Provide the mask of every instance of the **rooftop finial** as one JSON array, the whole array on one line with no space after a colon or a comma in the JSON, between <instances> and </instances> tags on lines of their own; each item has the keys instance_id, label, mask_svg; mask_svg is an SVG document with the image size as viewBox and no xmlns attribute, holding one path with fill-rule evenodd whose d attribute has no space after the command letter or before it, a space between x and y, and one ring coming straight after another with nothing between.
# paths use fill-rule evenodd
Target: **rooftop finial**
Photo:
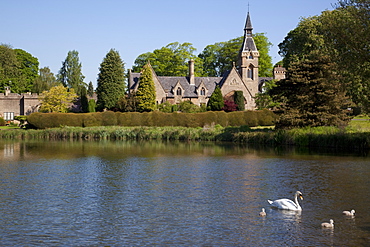
<instances>
[{"instance_id":1,"label":"rooftop finial","mask_svg":"<svg viewBox=\"0 0 370 247\"><path fill-rule=\"evenodd\" d=\"M249 9L250 5L248 1L248 12L249 14Z\"/></svg>"}]
</instances>

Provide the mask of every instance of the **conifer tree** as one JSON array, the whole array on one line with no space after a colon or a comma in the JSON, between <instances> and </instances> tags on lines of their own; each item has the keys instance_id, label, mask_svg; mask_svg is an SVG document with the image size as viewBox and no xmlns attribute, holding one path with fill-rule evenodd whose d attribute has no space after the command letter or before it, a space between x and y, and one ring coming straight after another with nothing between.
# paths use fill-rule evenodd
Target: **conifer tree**
<instances>
[{"instance_id":1,"label":"conifer tree","mask_svg":"<svg viewBox=\"0 0 370 247\"><path fill-rule=\"evenodd\" d=\"M57 76L58 81L62 83L65 87L72 88L73 88L77 95L81 95L82 86L83 87L85 87L85 83L83 81L85 77L82 73L82 65L79 61L79 55L78 51L74 50L68 52L66 59L62 62L62 66Z\"/></svg>"},{"instance_id":2,"label":"conifer tree","mask_svg":"<svg viewBox=\"0 0 370 247\"><path fill-rule=\"evenodd\" d=\"M234 101L237 106L237 110L240 111L244 111L245 109L245 104L244 100L243 91L236 91L235 90Z\"/></svg>"},{"instance_id":3,"label":"conifer tree","mask_svg":"<svg viewBox=\"0 0 370 247\"><path fill-rule=\"evenodd\" d=\"M92 82L90 81L88 85L87 93L91 98L93 96L94 92L94 88Z\"/></svg>"},{"instance_id":4,"label":"conifer tree","mask_svg":"<svg viewBox=\"0 0 370 247\"><path fill-rule=\"evenodd\" d=\"M212 111L220 111L222 110L224 106L224 102L221 90L219 86L216 86L216 87L209 100L207 104L207 108Z\"/></svg>"},{"instance_id":5,"label":"conifer tree","mask_svg":"<svg viewBox=\"0 0 370 247\"><path fill-rule=\"evenodd\" d=\"M147 112L155 110L156 104L155 98L156 100L156 98L154 82L152 77L152 73L151 69L150 64L148 64L143 67L143 69L136 94L137 107L140 112Z\"/></svg>"},{"instance_id":6,"label":"conifer tree","mask_svg":"<svg viewBox=\"0 0 370 247\"><path fill-rule=\"evenodd\" d=\"M112 48L107 54L100 66L100 71L98 75L96 92L97 94L97 109L100 111L106 109L110 109L116 106L118 100L124 96L126 90L125 83L124 67L124 63L120 57L119 53Z\"/></svg>"},{"instance_id":7,"label":"conifer tree","mask_svg":"<svg viewBox=\"0 0 370 247\"><path fill-rule=\"evenodd\" d=\"M346 95L346 88L341 82L341 77L337 72L336 64L330 61L330 57L314 52L308 58L291 63L290 69L287 74L287 79L282 80L277 83L277 87L273 88L271 92L277 101L283 102L281 107L282 112L275 128L281 128L302 127L309 126L313 127L320 126L343 126L347 124L349 120L346 112L350 102Z\"/></svg>"}]
</instances>

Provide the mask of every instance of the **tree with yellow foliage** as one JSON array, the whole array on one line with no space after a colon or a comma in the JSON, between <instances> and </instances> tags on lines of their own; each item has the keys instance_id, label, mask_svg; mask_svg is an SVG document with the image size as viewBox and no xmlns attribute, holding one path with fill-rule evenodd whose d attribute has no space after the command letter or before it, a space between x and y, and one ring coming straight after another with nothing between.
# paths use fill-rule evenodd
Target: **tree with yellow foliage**
<instances>
[{"instance_id":1,"label":"tree with yellow foliage","mask_svg":"<svg viewBox=\"0 0 370 247\"><path fill-rule=\"evenodd\" d=\"M41 96L41 102L40 112L57 112L66 113L73 102L78 97L75 93L73 88L68 89L68 88L61 85L53 87L48 91L44 91Z\"/></svg>"}]
</instances>

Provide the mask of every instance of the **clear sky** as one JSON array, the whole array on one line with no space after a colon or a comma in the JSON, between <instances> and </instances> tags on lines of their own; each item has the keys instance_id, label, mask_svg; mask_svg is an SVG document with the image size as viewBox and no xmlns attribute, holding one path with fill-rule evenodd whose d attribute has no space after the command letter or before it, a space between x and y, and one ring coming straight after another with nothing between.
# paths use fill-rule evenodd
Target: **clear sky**
<instances>
[{"instance_id":1,"label":"clear sky","mask_svg":"<svg viewBox=\"0 0 370 247\"><path fill-rule=\"evenodd\" d=\"M57 74L69 51L78 50L83 73L86 83L92 81L95 87L100 64L109 50L113 48L119 52L122 59L125 63L125 69L131 68L135 60L140 54L153 51L161 48L172 42L191 42L199 55L207 45L232 39L242 35L249 4L249 9L254 33L265 33L272 45L270 55L275 63L282 59L278 54L278 44L284 39L288 32L296 27L301 17L307 17L321 14L325 10L332 10L336 0L186 0L39 0L0 0L0 43L10 45L14 48L22 49L37 57L40 63L40 68L48 66L54 74Z\"/></svg>"}]
</instances>

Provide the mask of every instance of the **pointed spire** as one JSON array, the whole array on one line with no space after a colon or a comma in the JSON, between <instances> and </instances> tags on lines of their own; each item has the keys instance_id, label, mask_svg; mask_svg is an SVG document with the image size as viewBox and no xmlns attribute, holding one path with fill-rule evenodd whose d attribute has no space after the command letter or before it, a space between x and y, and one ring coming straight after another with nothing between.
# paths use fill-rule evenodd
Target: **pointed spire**
<instances>
[{"instance_id":1,"label":"pointed spire","mask_svg":"<svg viewBox=\"0 0 370 247\"><path fill-rule=\"evenodd\" d=\"M249 10L248 12L246 22L244 30L246 35L249 36L253 35L252 34L252 31L253 29L250 17Z\"/></svg>"}]
</instances>

